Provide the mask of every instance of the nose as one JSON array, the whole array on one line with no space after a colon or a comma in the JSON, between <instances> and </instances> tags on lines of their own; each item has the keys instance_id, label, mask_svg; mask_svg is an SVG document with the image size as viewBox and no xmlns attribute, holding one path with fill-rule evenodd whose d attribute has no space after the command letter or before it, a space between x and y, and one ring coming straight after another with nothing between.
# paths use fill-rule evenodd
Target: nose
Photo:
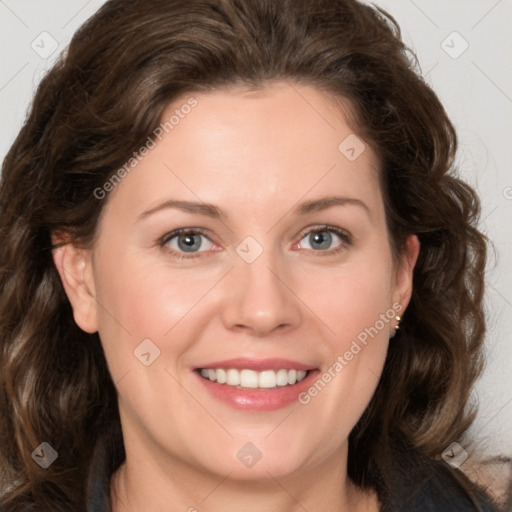
<instances>
[{"instance_id":1,"label":"nose","mask_svg":"<svg viewBox=\"0 0 512 512\"><path fill-rule=\"evenodd\" d=\"M300 324L301 318L300 299L295 291L289 265L284 262L278 263L270 250L265 250L253 263L248 263L240 258L236 262L225 283L225 302L222 311L222 319L225 326L228 330L245 331L256 337L264 337L276 331L292 330Z\"/></svg>"}]
</instances>

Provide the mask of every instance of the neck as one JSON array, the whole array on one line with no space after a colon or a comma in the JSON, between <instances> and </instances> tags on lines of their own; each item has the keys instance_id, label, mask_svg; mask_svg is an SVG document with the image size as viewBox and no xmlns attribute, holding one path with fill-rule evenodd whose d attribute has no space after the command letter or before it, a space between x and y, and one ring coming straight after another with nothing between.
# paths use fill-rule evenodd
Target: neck
<instances>
[{"instance_id":1,"label":"neck","mask_svg":"<svg viewBox=\"0 0 512 512\"><path fill-rule=\"evenodd\" d=\"M307 510L321 510L325 512L377 512L379 508L376 492L364 492L348 479L346 473L346 460L340 461L339 457L323 463L321 467L316 467L277 478L267 472L263 478L247 480L233 479L228 475L218 475L205 472L203 468L193 467L182 461L173 460L163 464L161 460L136 457L127 449L126 460L111 479L111 512L132 512L140 510L151 512L161 510L181 510L191 512L215 511L232 512L243 510L247 512L259 512L263 510L271 512L303 512Z\"/></svg>"}]
</instances>

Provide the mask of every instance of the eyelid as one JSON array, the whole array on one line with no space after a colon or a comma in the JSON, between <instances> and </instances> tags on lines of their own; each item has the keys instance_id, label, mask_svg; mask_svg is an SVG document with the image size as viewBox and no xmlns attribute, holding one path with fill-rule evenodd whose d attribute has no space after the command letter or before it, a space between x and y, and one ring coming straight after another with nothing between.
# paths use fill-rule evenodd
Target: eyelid
<instances>
[{"instance_id":1,"label":"eyelid","mask_svg":"<svg viewBox=\"0 0 512 512\"><path fill-rule=\"evenodd\" d=\"M335 226L323 224L324 225L314 225L306 227L298 234L299 240L294 244L294 248L307 235L311 233L326 231L334 232L344 243L339 247L327 250L316 251L309 249L299 249L306 250L317 256L327 256L339 253L346 248L346 245L352 245L352 236L349 232L342 228ZM212 244L217 245L211 239L209 235L210 231L202 228L189 227L191 228L180 228L167 233L157 241L161 247L165 247L169 241L178 236L191 233L205 236ZM168 251L172 253L173 257L179 259L193 259L199 257L203 257L206 253L219 251L201 251L188 253L176 251L175 249L168 248Z\"/></svg>"},{"instance_id":2,"label":"eyelid","mask_svg":"<svg viewBox=\"0 0 512 512\"><path fill-rule=\"evenodd\" d=\"M343 239L348 243L351 244L353 240L351 233L344 229L333 225L322 224L318 225L309 226L301 231L297 236L300 237L300 241L306 235L312 232L330 231L333 232ZM320 252L328 252L326 251L317 251Z\"/></svg>"},{"instance_id":3,"label":"eyelid","mask_svg":"<svg viewBox=\"0 0 512 512\"><path fill-rule=\"evenodd\" d=\"M159 246L162 248L166 248L166 251L171 254L173 258L180 260L187 259L192 259L200 257L209 252L219 252L214 250L194 252L189 253L185 252L181 252L169 247L166 247L170 240L185 234L198 234L205 237L215 246L216 244L211 239L209 235L209 230L192 227L190 228L179 228L167 233L157 241Z\"/></svg>"},{"instance_id":4,"label":"eyelid","mask_svg":"<svg viewBox=\"0 0 512 512\"><path fill-rule=\"evenodd\" d=\"M210 231L203 228L198 228L193 227L189 228L179 228L167 233L157 240L160 245L165 245L168 241L177 236L190 233L199 234L203 235L211 241L209 235Z\"/></svg>"}]
</instances>

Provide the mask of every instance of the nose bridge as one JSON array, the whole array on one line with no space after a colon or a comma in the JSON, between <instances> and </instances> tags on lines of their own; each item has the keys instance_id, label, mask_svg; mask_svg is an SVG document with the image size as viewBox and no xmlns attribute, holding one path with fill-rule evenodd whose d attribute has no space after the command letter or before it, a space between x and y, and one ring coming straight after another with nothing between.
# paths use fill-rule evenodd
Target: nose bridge
<instances>
[{"instance_id":1,"label":"nose bridge","mask_svg":"<svg viewBox=\"0 0 512 512\"><path fill-rule=\"evenodd\" d=\"M232 291L229 296L224 312L224 320L229 328L246 328L261 336L267 334L277 327L297 325L300 319L300 314L298 300L285 284L291 279L291 272L287 272L281 256L270 244L270 236L265 239L265 244L258 241L253 237L248 237L237 246L236 253L235 265L231 273L229 287Z\"/></svg>"}]
</instances>

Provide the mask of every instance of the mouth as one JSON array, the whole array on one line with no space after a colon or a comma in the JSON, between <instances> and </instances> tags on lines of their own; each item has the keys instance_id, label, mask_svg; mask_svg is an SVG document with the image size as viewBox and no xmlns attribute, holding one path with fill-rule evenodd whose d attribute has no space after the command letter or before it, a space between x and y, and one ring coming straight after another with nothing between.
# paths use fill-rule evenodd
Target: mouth
<instances>
[{"instance_id":1,"label":"mouth","mask_svg":"<svg viewBox=\"0 0 512 512\"><path fill-rule=\"evenodd\" d=\"M225 404L237 409L267 411L279 409L293 404L298 401L298 395L309 387L313 382L319 370L310 366L297 362L280 359L267 360L241 359L212 363L195 368L194 372L208 393Z\"/></svg>"},{"instance_id":2,"label":"mouth","mask_svg":"<svg viewBox=\"0 0 512 512\"><path fill-rule=\"evenodd\" d=\"M210 381L240 389L259 389L263 390L274 389L281 387L288 387L293 386L302 381L307 377L309 370L287 369L283 368L276 371L271 369L258 372L247 368L243 369L206 368L197 369L201 377Z\"/></svg>"}]
</instances>

